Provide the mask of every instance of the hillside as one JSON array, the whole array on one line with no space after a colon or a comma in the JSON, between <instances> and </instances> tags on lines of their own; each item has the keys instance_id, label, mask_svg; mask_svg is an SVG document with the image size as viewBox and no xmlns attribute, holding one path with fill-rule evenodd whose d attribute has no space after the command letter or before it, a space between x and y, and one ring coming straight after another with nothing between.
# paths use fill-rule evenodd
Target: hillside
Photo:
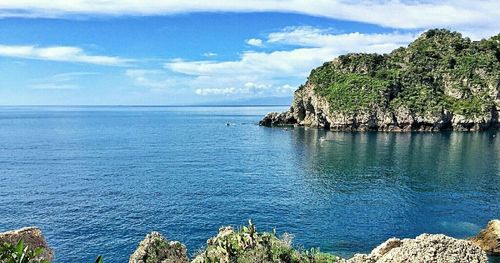
<instances>
[{"instance_id":1,"label":"hillside","mask_svg":"<svg viewBox=\"0 0 500 263\"><path fill-rule=\"evenodd\" d=\"M270 113L259 123L266 126L281 125L296 125L327 128L333 130L364 130L405 131L424 130L428 131L445 130L483 130L498 127L498 114L500 107L500 34L480 41L472 41L458 33L440 29L433 29L424 33L406 48L401 47L388 54L351 54L343 55L313 70L304 85L300 86L294 95L294 99L289 111L281 113Z\"/></svg>"}]
</instances>

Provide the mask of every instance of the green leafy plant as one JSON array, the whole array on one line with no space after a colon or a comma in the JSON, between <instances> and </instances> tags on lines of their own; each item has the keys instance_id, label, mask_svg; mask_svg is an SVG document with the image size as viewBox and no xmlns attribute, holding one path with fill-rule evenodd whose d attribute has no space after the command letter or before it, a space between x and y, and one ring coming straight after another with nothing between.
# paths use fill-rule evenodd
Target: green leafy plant
<instances>
[{"instance_id":1,"label":"green leafy plant","mask_svg":"<svg viewBox=\"0 0 500 263\"><path fill-rule=\"evenodd\" d=\"M95 263L103 263L103 259L101 255L100 255L96 258Z\"/></svg>"},{"instance_id":2,"label":"green leafy plant","mask_svg":"<svg viewBox=\"0 0 500 263\"><path fill-rule=\"evenodd\" d=\"M0 245L0 262L5 263L49 263L49 261L38 258L43 252L43 248L35 248L34 250L30 250L29 246L25 246L23 239L20 239L16 245L14 245L7 243Z\"/></svg>"},{"instance_id":3,"label":"green leafy plant","mask_svg":"<svg viewBox=\"0 0 500 263\"><path fill-rule=\"evenodd\" d=\"M230 227L221 228L219 234L215 237L209 240L207 248L199 253L193 261L195 263L250 263L254 262L269 263L330 263L338 261L338 257L333 255L319 252L319 249L312 249L309 251L303 252L294 248L291 241L292 235L284 235L281 239L276 236L275 231L271 232L258 232L255 225L250 219L248 225L240 227L237 231Z\"/></svg>"}]
</instances>

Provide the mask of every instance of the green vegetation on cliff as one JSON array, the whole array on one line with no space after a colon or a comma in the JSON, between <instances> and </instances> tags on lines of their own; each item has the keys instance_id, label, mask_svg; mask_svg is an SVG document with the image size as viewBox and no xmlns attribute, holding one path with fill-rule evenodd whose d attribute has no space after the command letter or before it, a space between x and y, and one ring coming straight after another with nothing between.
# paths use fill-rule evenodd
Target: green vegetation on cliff
<instances>
[{"instance_id":1,"label":"green vegetation on cliff","mask_svg":"<svg viewBox=\"0 0 500 263\"><path fill-rule=\"evenodd\" d=\"M473 118L490 114L495 107L500 107L500 35L479 41L472 41L458 33L440 29L428 30L407 47L397 49L387 55L369 54L350 54L344 55L313 70L308 79L308 83L314 85L317 93L327 99L333 112L339 112L345 114L355 114L359 112L374 111L381 109L395 111L406 109L411 113L428 115L441 114L446 111L469 118Z\"/></svg>"},{"instance_id":2,"label":"green vegetation on cliff","mask_svg":"<svg viewBox=\"0 0 500 263\"><path fill-rule=\"evenodd\" d=\"M39 258L43 251L42 247L33 249L28 246L24 244L24 240L20 239L16 245L11 244L7 243L0 244L0 262L3 263L49 263L49 261Z\"/></svg>"},{"instance_id":3,"label":"green vegetation on cliff","mask_svg":"<svg viewBox=\"0 0 500 263\"><path fill-rule=\"evenodd\" d=\"M217 236L209 240L207 248L196 257L191 263L251 263L255 262L268 263L330 263L338 261L338 257L325 253L320 252L318 249L314 249L301 251L294 249L291 244L292 236L286 235L280 239L274 233L262 232L257 232L255 227L250 220L248 227L247 225L238 230L234 230L231 227L221 228Z\"/></svg>"}]
</instances>

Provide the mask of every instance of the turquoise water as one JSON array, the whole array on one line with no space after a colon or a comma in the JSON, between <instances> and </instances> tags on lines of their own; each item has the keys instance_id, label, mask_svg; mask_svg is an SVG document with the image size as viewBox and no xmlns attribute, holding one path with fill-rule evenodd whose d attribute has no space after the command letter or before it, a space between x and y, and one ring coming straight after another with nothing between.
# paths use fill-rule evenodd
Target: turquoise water
<instances>
[{"instance_id":1,"label":"turquoise water","mask_svg":"<svg viewBox=\"0 0 500 263\"><path fill-rule=\"evenodd\" d=\"M293 233L297 244L347 256L357 252L367 252L389 237L413 237L423 232L442 233L461 238L473 235L491 219L500 217L500 137L495 133L337 133L305 128L287 129L259 127L256 123L266 112L282 110L286 107L1 107L0 112L0 231L31 225L39 226L56 253L56 262L91 262L98 255L104 255L106 262L125 262L146 233L153 230L161 231L168 238L185 242L192 253L199 248L224 224L242 225L251 217L259 229Z\"/></svg>"}]
</instances>

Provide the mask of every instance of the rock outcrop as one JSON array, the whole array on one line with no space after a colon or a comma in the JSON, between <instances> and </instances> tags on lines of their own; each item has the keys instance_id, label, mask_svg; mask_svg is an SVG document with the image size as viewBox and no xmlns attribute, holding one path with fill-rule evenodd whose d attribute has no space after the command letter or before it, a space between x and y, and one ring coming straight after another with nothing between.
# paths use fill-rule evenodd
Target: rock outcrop
<instances>
[{"instance_id":1,"label":"rock outcrop","mask_svg":"<svg viewBox=\"0 0 500 263\"><path fill-rule=\"evenodd\" d=\"M138 247L135 252L131 255L129 259L129 263L188 263L187 250L185 246L181 243L177 241L167 241L160 233L156 232L150 232L140 243Z\"/></svg>"},{"instance_id":2,"label":"rock outcrop","mask_svg":"<svg viewBox=\"0 0 500 263\"><path fill-rule=\"evenodd\" d=\"M499 230L500 220L492 220L485 229L469 241L456 239L440 234L423 234L413 239L403 239L391 238L372 250L370 254L357 254L349 259L343 259L327 253L322 253L318 249L304 250L296 250L292 245L293 235L285 235L279 239L274 233L262 232L257 232L255 226L250 221L248 226L235 230L231 227L222 227L216 236L207 241L207 247L194 258L190 263L206 263L217 262L221 263L242 262L277 263L309 263L313 262L330 263L336 262L347 263L388 263L447 262L488 263L486 253L481 248L493 253L498 253ZM169 241L157 232L150 232L140 243L137 249L129 258L129 263L189 263L186 246L177 241ZM22 238L29 249L43 248L44 250L39 259L44 259L51 262L53 258L53 251L49 247L39 229L35 227L30 227L17 230L0 233L0 242L15 244Z\"/></svg>"},{"instance_id":3,"label":"rock outcrop","mask_svg":"<svg viewBox=\"0 0 500 263\"><path fill-rule=\"evenodd\" d=\"M413 239L401 239L391 238L377 247L369 254L356 254L353 258L342 261L345 263L395 263L404 262L409 263L432 262L451 262L484 263L488 262L486 255L479 247L468 241L460 240L439 234L423 234Z\"/></svg>"},{"instance_id":4,"label":"rock outcrop","mask_svg":"<svg viewBox=\"0 0 500 263\"><path fill-rule=\"evenodd\" d=\"M39 256L37 259L43 260L47 260L51 262L54 256L53 250L49 247L40 229L36 227L27 227L16 230L0 233L0 243L8 243L14 245L18 243L18 241L22 239L24 241L24 245L28 247L28 249L33 250L37 248L43 248L43 252Z\"/></svg>"},{"instance_id":5,"label":"rock outcrop","mask_svg":"<svg viewBox=\"0 0 500 263\"><path fill-rule=\"evenodd\" d=\"M387 55L367 54L349 54L341 56L313 70L305 83L294 94L294 99L289 110L282 113L269 113L258 124L265 126L276 126L295 125L340 130L415 131L459 130L463 131L484 130L499 127L500 93L500 35L484 40L474 42L462 37L459 33L435 29L426 32L406 48L399 48Z\"/></svg>"},{"instance_id":6,"label":"rock outcrop","mask_svg":"<svg viewBox=\"0 0 500 263\"><path fill-rule=\"evenodd\" d=\"M481 230L479 234L469 240L483 249L485 251L493 255L500 255L500 220L496 219L490 221L485 229Z\"/></svg>"}]
</instances>

